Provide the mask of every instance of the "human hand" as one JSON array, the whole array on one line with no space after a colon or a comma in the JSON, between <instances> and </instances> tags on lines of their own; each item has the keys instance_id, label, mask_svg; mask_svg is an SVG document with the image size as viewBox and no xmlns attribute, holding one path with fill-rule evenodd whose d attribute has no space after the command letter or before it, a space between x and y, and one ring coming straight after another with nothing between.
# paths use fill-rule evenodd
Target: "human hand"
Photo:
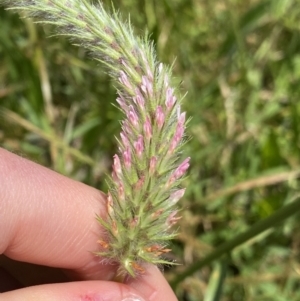
<instances>
[{"instance_id":1,"label":"human hand","mask_svg":"<svg viewBox=\"0 0 300 301\"><path fill-rule=\"evenodd\" d=\"M56 283L25 287L0 294L0 301L28 301L70 301L158 301L177 301L176 297L161 273L155 266L148 266L144 275L136 279L125 280L123 284L111 281L116 271L116 266L103 264L90 252L97 250L97 241L101 236L101 228L95 218L95 214L104 215L106 211L105 206L105 195L99 191L86 185L70 179L0 148L0 253L14 260L65 269L72 280L86 280L61 283Z\"/></svg>"}]
</instances>

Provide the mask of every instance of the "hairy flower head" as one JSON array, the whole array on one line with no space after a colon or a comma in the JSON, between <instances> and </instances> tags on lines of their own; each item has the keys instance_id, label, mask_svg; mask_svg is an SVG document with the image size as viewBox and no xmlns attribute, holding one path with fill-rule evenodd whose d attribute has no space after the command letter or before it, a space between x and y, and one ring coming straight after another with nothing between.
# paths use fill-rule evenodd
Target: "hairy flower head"
<instances>
[{"instance_id":1,"label":"hairy flower head","mask_svg":"<svg viewBox=\"0 0 300 301\"><path fill-rule=\"evenodd\" d=\"M158 264L170 263L162 257L171 250L166 247L168 241L177 235L171 228L179 219L175 206L186 190L178 187L189 166L189 158L179 161L179 155L183 143L186 120L185 114L180 107L181 99L176 96L177 90L171 86L171 69L157 62L153 45L146 39L135 37L129 23L122 22L116 12L108 14L99 3L97 7L84 0L7 0L8 5L20 10L44 23L49 23L57 25L61 33L68 36L89 51L93 57L106 65L111 76L115 79L118 93L117 101L125 117L122 123L122 130L118 139L118 153L113 156L112 173L108 180L109 190L107 197L107 218L97 218L106 231L106 236L99 241L99 250L96 254L118 264L120 273L126 273L134 277L144 271L143 262Z\"/></svg>"}]
</instances>

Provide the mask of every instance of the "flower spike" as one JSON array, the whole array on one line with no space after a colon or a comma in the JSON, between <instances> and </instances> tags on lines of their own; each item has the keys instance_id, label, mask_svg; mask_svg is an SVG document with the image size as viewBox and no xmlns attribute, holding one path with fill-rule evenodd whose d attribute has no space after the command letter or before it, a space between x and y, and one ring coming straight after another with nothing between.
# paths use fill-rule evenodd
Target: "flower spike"
<instances>
[{"instance_id":1,"label":"flower spike","mask_svg":"<svg viewBox=\"0 0 300 301\"><path fill-rule=\"evenodd\" d=\"M90 52L95 59L102 62L108 69L109 74L114 78L118 94L116 101L125 115L118 143L119 154L113 156L112 175L108 180L109 190L107 196L107 217L97 219L105 231L104 237L98 240L99 250L95 253L106 261L118 264L120 274L135 276L145 273L144 262L156 264L171 263L162 257L171 250L165 247L169 240L176 235L170 228L181 218L177 216L176 204L186 191L178 187L189 166L189 157L179 164L179 148L184 137L186 120L185 113L181 113L180 100L175 94L178 89L172 87L171 69L157 61L153 45L149 40L136 37L128 23L122 21L117 13L111 14L107 13L99 1L97 7L87 0L3 0L17 10L24 11L25 15L57 26L62 34L66 34Z\"/></svg>"}]
</instances>

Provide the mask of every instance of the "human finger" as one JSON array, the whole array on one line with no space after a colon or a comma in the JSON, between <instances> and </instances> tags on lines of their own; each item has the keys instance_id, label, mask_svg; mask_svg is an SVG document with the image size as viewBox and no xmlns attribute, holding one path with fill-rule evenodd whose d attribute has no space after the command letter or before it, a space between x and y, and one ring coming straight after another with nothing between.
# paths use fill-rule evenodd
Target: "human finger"
<instances>
[{"instance_id":1,"label":"human finger","mask_svg":"<svg viewBox=\"0 0 300 301\"><path fill-rule=\"evenodd\" d=\"M147 265L145 268L146 272L141 277L137 278L127 278L125 281L126 284L135 289L140 293L146 295L149 300L157 301L161 300L162 301L176 301L177 299L174 293L161 272L156 266L152 265Z\"/></svg>"},{"instance_id":2,"label":"human finger","mask_svg":"<svg viewBox=\"0 0 300 301\"><path fill-rule=\"evenodd\" d=\"M0 206L4 210L0 210L0 231L6 227L7 231L0 241L0 253L3 249L6 255L13 259L72 270L76 272L81 279L111 279L115 273L116 266L101 265L100 260L89 251L97 249L97 240L102 234L101 229L94 218L96 212L101 215L106 214L105 203L105 196L97 190L75 181L71 180L41 166L0 149L0 176L6 174L5 179L1 178L0 195ZM149 265L144 275L134 280L128 280L128 285L145 294L152 300L176 300L175 296L159 270Z\"/></svg>"},{"instance_id":3,"label":"human finger","mask_svg":"<svg viewBox=\"0 0 300 301\"><path fill-rule=\"evenodd\" d=\"M37 264L76 270L79 276L88 279L108 279L113 276L115 267L101 264L99 259L91 253L97 249L97 241L102 234L101 229L95 218L96 214L105 215L105 195L97 190L79 182L72 180L42 166L13 154L3 149L0 149L0 247L0 252L13 259Z\"/></svg>"},{"instance_id":4,"label":"human finger","mask_svg":"<svg viewBox=\"0 0 300 301\"><path fill-rule=\"evenodd\" d=\"M75 282L55 284L51 284L29 287L0 294L0 301L20 301L18 300L27 301L70 301L151 301L154 299L147 299L132 288L126 285L119 283L107 281L86 281L82 282Z\"/></svg>"}]
</instances>

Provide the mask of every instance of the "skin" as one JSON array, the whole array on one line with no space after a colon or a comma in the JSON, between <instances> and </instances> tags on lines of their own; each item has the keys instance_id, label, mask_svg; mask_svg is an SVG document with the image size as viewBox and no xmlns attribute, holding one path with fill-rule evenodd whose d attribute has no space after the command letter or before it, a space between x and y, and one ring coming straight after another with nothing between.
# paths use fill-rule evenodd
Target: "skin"
<instances>
[{"instance_id":1,"label":"skin","mask_svg":"<svg viewBox=\"0 0 300 301\"><path fill-rule=\"evenodd\" d=\"M24 262L55 268L63 269L68 276L69 281L61 283L54 283L50 280L48 284L29 286L11 290L20 284L3 269L0 269L0 290L10 290L0 294L0 301L31 300L56 301L119 301L123 300L130 301L176 301L177 299L160 271L154 266L147 265L145 275L136 279L124 279L123 283L111 281L114 277L116 270L115 266L103 263L90 252L99 249L97 241L104 233L95 218L96 213L101 216L105 215L105 195L101 192L82 183L72 180L46 168L0 148L0 253L11 259L13 263ZM16 271L22 272L22 264ZM29 275L28 271L24 271L23 275Z\"/></svg>"}]
</instances>

